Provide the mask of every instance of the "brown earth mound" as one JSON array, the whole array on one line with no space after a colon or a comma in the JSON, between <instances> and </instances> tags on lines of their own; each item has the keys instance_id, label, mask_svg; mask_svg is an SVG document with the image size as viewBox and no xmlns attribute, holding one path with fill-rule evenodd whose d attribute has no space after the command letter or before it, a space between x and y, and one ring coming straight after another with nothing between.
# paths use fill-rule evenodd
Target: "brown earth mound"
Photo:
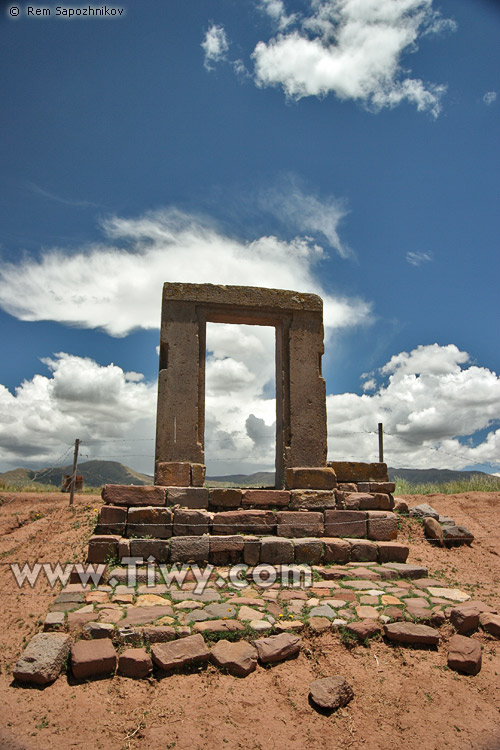
<instances>
[{"instance_id":1,"label":"brown earth mound","mask_svg":"<svg viewBox=\"0 0 500 750\"><path fill-rule=\"evenodd\" d=\"M454 630L449 624L441 628L442 644L435 650L393 646L379 640L346 648L337 633L330 631L305 637L299 658L267 668L261 667L244 679L219 673L214 666L187 674L173 674L161 680L136 681L126 677L78 683L64 675L46 689L16 687L12 682L12 668L26 641L38 630L55 595L46 582L18 590L9 564L40 561L82 562L101 500L93 496L76 496L74 508L68 508L68 496L60 494L0 493L0 584L2 592L0 674L0 750L52 750L54 746L65 748L98 748L102 750L239 748L284 750L306 748L382 750L399 746L411 750L463 749L500 750L500 641L479 632L473 636L483 644L483 668L474 678L451 671L446 668L446 642ZM406 497L411 506L426 501L442 514L469 528L475 536L473 545L447 550L426 543L419 522L403 520L398 538L411 541L410 562L426 564L432 577L466 592L500 610L500 493L467 493L453 496L438 495ZM354 688L354 701L330 716L316 712L307 699L312 680L336 674L343 675Z\"/></svg>"}]
</instances>

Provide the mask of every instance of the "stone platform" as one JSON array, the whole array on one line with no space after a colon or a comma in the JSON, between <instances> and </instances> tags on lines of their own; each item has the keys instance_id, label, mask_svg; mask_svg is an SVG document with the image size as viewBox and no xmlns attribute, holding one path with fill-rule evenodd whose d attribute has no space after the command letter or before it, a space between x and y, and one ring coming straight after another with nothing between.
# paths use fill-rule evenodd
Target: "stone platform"
<instances>
[{"instance_id":1,"label":"stone platform","mask_svg":"<svg viewBox=\"0 0 500 750\"><path fill-rule=\"evenodd\" d=\"M289 470L287 474L288 489L248 488L207 488L199 486L149 486L105 485L102 494L105 503L100 512L97 527L89 542L88 562L97 563L132 557L152 558L161 563L208 562L217 565L244 563L248 565L305 563L314 564L345 564L351 562L406 562L409 547L396 543L398 523L392 493L396 485L388 481L386 464L331 463L328 467ZM169 479L193 477L192 466L177 464L176 471L168 471ZM310 484L329 485L330 489L312 488ZM337 475L352 481L337 481Z\"/></svg>"}]
</instances>

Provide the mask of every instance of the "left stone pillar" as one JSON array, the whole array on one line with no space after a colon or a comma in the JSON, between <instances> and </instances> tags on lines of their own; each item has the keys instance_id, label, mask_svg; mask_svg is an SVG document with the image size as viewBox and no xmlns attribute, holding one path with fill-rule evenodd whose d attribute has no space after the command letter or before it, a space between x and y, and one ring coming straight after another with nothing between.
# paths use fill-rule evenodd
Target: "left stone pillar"
<instances>
[{"instance_id":1,"label":"left stone pillar","mask_svg":"<svg viewBox=\"0 0 500 750\"><path fill-rule=\"evenodd\" d=\"M163 462L183 462L204 464L204 407L205 385L205 321L198 318L195 302L174 301L163 296L159 367L155 469L155 482L158 472L158 463Z\"/></svg>"}]
</instances>

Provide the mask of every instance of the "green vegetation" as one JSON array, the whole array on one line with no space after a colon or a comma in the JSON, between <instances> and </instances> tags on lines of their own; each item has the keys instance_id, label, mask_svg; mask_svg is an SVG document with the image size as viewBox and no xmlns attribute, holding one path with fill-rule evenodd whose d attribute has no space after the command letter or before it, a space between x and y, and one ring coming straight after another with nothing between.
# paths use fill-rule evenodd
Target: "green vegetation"
<instances>
[{"instance_id":1,"label":"green vegetation","mask_svg":"<svg viewBox=\"0 0 500 750\"><path fill-rule=\"evenodd\" d=\"M413 495L418 494L422 495L433 494L456 494L468 492L500 492L500 478L492 475L478 474L466 479L461 479L443 483L434 483L428 482L420 484L418 483L412 483L402 478L395 476L394 480L396 484L395 495Z\"/></svg>"},{"instance_id":2,"label":"green vegetation","mask_svg":"<svg viewBox=\"0 0 500 750\"><path fill-rule=\"evenodd\" d=\"M15 492L50 493L61 492L61 486L57 486L52 484L47 484L36 482L29 482L26 484L12 484L0 480L0 492ZM77 494L88 494L97 495L101 493L102 487L84 487L83 490L78 490Z\"/></svg>"}]
</instances>

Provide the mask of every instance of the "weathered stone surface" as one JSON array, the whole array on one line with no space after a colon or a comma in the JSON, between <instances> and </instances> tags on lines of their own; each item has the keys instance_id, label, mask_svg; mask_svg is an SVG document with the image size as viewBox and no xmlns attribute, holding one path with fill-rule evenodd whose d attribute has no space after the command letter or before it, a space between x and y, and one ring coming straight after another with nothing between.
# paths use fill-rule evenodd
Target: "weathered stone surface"
<instances>
[{"instance_id":1,"label":"weathered stone surface","mask_svg":"<svg viewBox=\"0 0 500 750\"><path fill-rule=\"evenodd\" d=\"M201 634L195 634L175 641L153 645L151 649L151 654L153 662L161 669L165 671L190 666L196 664L206 663L209 659L210 653Z\"/></svg>"},{"instance_id":2,"label":"weathered stone surface","mask_svg":"<svg viewBox=\"0 0 500 750\"><path fill-rule=\"evenodd\" d=\"M309 511L307 512L277 511L277 532L278 536L287 537L310 537L323 536L324 528L322 513Z\"/></svg>"},{"instance_id":3,"label":"weathered stone surface","mask_svg":"<svg viewBox=\"0 0 500 750\"><path fill-rule=\"evenodd\" d=\"M294 549L292 541L289 539L277 537L263 537L261 541L260 556L260 562L274 565L294 563Z\"/></svg>"},{"instance_id":4,"label":"weathered stone surface","mask_svg":"<svg viewBox=\"0 0 500 750\"><path fill-rule=\"evenodd\" d=\"M246 628L241 621L229 619L227 620L222 619L220 620L210 620L203 622L196 622L193 626L193 631L196 633L215 632L213 633L242 631Z\"/></svg>"},{"instance_id":5,"label":"weathered stone surface","mask_svg":"<svg viewBox=\"0 0 500 750\"><path fill-rule=\"evenodd\" d=\"M394 506L393 511L403 514L409 514L409 507L407 501L402 498L394 497Z\"/></svg>"},{"instance_id":6,"label":"weathered stone surface","mask_svg":"<svg viewBox=\"0 0 500 750\"><path fill-rule=\"evenodd\" d=\"M449 617L450 621L458 633L463 635L477 630L479 623L479 619L481 612L481 608L471 603L468 602L459 606L452 608Z\"/></svg>"},{"instance_id":7,"label":"weathered stone surface","mask_svg":"<svg viewBox=\"0 0 500 750\"><path fill-rule=\"evenodd\" d=\"M294 631L296 632L302 630L305 626L304 622L297 620L280 620L276 621L275 626L277 630L283 632L290 631Z\"/></svg>"},{"instance_id":8,"label":"weathered stone surface","mask_svg":"<svg viewBox=\"0 0 500 750\"><path fill-rule=\"evenodd\" d=\"M107 534L122 535L124 534L127 518L127 509L119 506L105 505L100 508L98 523L95 532L97 534Z\"/></svg>"},{"instance_id":9,"label":"weathered stone surface","mask_svg":"<svg viewBox=\"0 0 500 750\"><path fill-rule=\"evenodd\" d=\"M360 641L372 637L381 632L381 627L379 623L372 619L363 619L363 620L347 624L345 629L354 634Z\"/></svg>"},{"instance_id":10,"label":"weathered stone surface","mask_svg":"<svg viewBox=\"0 0 500 750\"><path fill-rule=\"evenodd\" d=\"M438 520L440 514L428 504L424 503L414 506L409 509L409 513L410 517L420 518L431 517Z\"/></svg>"},{"instance_id":11,"label":"weathered stone surface","mask_svg":"<svg viewBox=\"0 0 500 750\"><path fill-rule=\"evenodd\" d=\"M424 528L424 532L427 539L437 542L441 547L444 546L443 537L443 533L442 528L438 520L430 516L428 516L423 518Z\"/></svg>"},{"instance_id":12,"label":"weathered stone surface","mask_svg":"<svg viewBox=\"0 0 500 750\"><path fill-rule=\"evenodd\" d=\"M335 471L338 482L352 482L356 483L365 481L369 482L374 481L380 481L384 482L388 481L387 465L384 463L339 462L338 462L333 461L326 464Z\"/></svg>"},{"instance_id":13,"label":"weathered stone surface","mask_svg":"<svg viewBox=\"0 0 500 750\"><path fill-rule=\"evenodd\" d=\"M310 616L308 621L310 629L316 632L322 632L331 628L331 620L325 617L312 617Z\"/></svg>"},{"instance_id":14,"label":"weathered stone surface","mask_svg":"<svg viewBox=\"0 0 500 750\"><path fill-rule=\"evenodd\" d=\"M170 554L170 562L208 562L209 556L209 535L203 536L173 537L171 541Z\"/></svg>"},{"instance_id":15,"label":"weathered stone surface","mask_svg":"<svg viewBox=\"0 0 500 750\"><path fill-rule=\"evenodd\" d=\"M240 507L242 500L242 489L226 488L213 488L209 490L209 504L214 507L235 508Z\"/></svg>"},{"instance_id":16,"label":"weathered stone surface","mask_svg":"<svg viewBox=\"0 0 500 750\"><path fill-rule=\"evenodd\" d=\"M330 620L334 619L337 615L336 611L327 604L323 604L312 608L309 612L309 617L318 617L327 618Z\"/></svg>"},{"instance_id":17,"label":"weathered stone surface","mask_svg":"<svg viewBox=\"0 0 500 750\"><path fill-rule=\"evenodd\" d=\"M243 537L238 535L231 536L210 536L209 561L214 565L232 565L240 562L242 558L245 543Z\"/></svg>"},{"instance_id":18,"label":"weathered stone surface","mask_svg":"<svg viewBox=\"0 0 500 750\"><path fill-rule=\"evenodd\" d=\"M166 487L166 501L168 505L178 505L183 508L196 509L207 509L209 504L209 489L201 487Z\"/></svg>"},{"instance_id":19,"label":"weathered stone surface","mask_svg":"<svg viewBox=\"0 0 500 750\"><path fill-rule=\"evenodd\" d=\"M220 640L212 649L210 653L211 660L219 667L227 670L230 673L242 677L246 676L255 670L257 666L257 652L256 648L246 641L230 642L226 640Z\"/></svg>"},{"instance_id":20,"label":"weathered stone surface","mask_svg":"<svg viewBox=\"0 0 500 750\"><path fill-rule=\"evenodd\" d=\"M109 623L95 622L91 622L86 624L83 628L83 633L93 639L112 638L115 631L113 624Z\"/></svg>"},{"instance_id":21,"label":"weathered stone surface","mask_svg":"<svg viewBox=\"0 0 500 750\"><path fill-rule=\"evenodd\" d=\"M500 638L500 616L498 615L486 612L480 614L479 620L482 628L487 632L497 638Z\"/></svg>"},{"instance_id":22,"label":"weathered stone surface","mask_svg":"<svg viewBox=\"0 0 500 750\"><path fill-rule=\"evenodd\" d=\"M442 587L435 587L431 586L427 588L430 595L434 597L437 597L452 601L463 602L467 601L471 599L470 595L464 592L459 589L448 588ZM413 576L407 576L411 578Z\"/></svg>"},{"instance_id":23,"label":"weathered stone surface","mask_svg":"<svg viewBox=\"0 0 500 750\"><path fill-rule=\"evenodd\" d=\"M160 617L171 616L174 614L172 607L168 604L163 605L142 607L129 607L126 611L125 617L120 620L120 626L129 626L131 627L153 622Z\"/></svg>"},{"instance_id":24,"label":"weathered stone surface","mask_svg":"<svg viewBox=\"0 0 500 750\"><path fill-rule=\"evenodd\" d=\"M65 620L65 616L64 612L52 611L46 615L43 626L43 632L58 631L64 629Z\"/></svg>"},{"instance_id":25,"label":"weathered stone surface","mask_svg":"<svg viewBox=\"0 0 500 750\"><path fill-rule=\"evenodd\" d=\"M401 543L393 542L377 542L378 552L378 558L380 563L382 564L390 562L405 563L409 554L409 547Z\"/></svg>"},{"instance_id":26,"label":"weathered stone surface","mask_svg":"<svg viewBox=\"0 0 500 750\"><path fill-rule=\"evenodd\" d=\"M442 528L444 542L446 547L459 546L465 544L470 545L474 539L474 535L465 527L456 525L452 526L445 525Z\"/></svg>"},{"instance_id":27,"label":"weathered stone surface","mask_svg":"<svg viewBox=\"0 0 500 750\"><path fill-rule=\"evenodd\" d=\"M261 542L261 538L254 536L243 536L244 543L243 556L243 561L246 565L254 566L260 563Z\"/></svg>"},{"instance_id":28,"label":"weathered stone surface","mask_svg":"<svg viewBox=\"0 0 500 750\"><path fill-rule=\"evenodd\" d=\"M131 557L141 557L145 560L152 556L157 562L167 562L169 558L169 546L170 542L166 540L156 539L143 539L139 538L130 540L130 551Z\"/></svg>"},{"instance_id":29,"label":"weathered stone surface","mask_svg":"<svg viewBox=\"0 0 500 750\"><path fill-rule=\"evenodd\" d=\"M171 524L173 519L173 514L171 508L159 506L144 506L140 507L129 507L127 517L128 524L141 525L141 524L156 525Z\"/></svg>"},{"instance_id":30,"label":"weathered stone surface","mask_svg":"<svg viewBox=\"0 0 500 750\"><path fill-rule=\"evenodd\" d=\"M289 511L314 510L335 509L337 503L334 491L316 490L291 490L290 497Z\"/></svg>"},{"instance_id":31,"label":"weathered stone surface","mask_svg":"<svg viewBox=\"0 0 500 750\"><path fill-rule=\"evenodd\" d=\"M71 646L71 665L74 676L78 679L85 679L114 673L116 666L117 657L115 649L109 639L101 639L99 640L83 641L78 641Z\"/></svg>"},{"instance_id":32,"label":"weathered stone surface","mask_svg":"<svg viewBox=\"0 0 500 750\"><path fill-rule=\"evenodd\" d=\"M191 600L197 602L208 603L220 601L221 595L216 591L207 587L202 593L195 593L194 591L172 590L170 592L171 599L175 602L181 602Z\"/></svg>"},{"instance_id":33,"label":"weathered stone surface","mask_svg":"<svg viewBox=\"0 0 500 750\"><path fill-rule=\"evenodd\" d=\"M164 486L178 486L183 487L191 485L191 468L189 462L175 462L156 462L155 481L156 484Z\"/></svg>"},{"instance_id":34,"label":"weathered stone surface","mask_svg":"<svg viewBox=\"0 0 500 750\"><path fill-rule=\"evenodd\" d=\"M337 485L337 481L335 473L331 467L291 467L286 470L286 486L290 489L306 489L329 490L334 489Z\"/></svg>"},{"instance_id":35,"label":"weathered stone surface","mask_svg":"<svg viewBox=\"0 0 500 750\"><path fill-rule=\"evenodd\" d=\"M273 511L269 510L241 510L239 511L228 511L216 513L213 520L212 531L213 535L238 534L268 534L273 533L276 527L276 519Z\"/></svg>"},{"instance_id":36,"label":"weathered stone surface","mask_svg":"<svg viewBox=\"0 0 500 750\"><path fill-rule=\"evenodd\" d=\"M309 694L311 700L314 704L322 709L329 710L335 710L348 704L354 698L354 693L351 685L341 676L335 675L335 676L317 679L310 683Z\"/></svg>"},{"instance_id":37,"label":"weathered stone surface","mask_svg":"<svg viewBox=\"0 0 500 750\"><path fill-rule=\"evenodd\" d=\"M127 520L127 535L142 538L150 536L157 539L169 539L172 535L172 512L170 508L155 506L150 505L139 508L129 508Z\"/></svg>"},{"instance_id":38,"label":"weathered stone surface","mask_svg":"<svg viewBox=\"0 0 500 750\"><path fill-rule=\"evenodd\" d=\"M352 562L376 562L378 554L378 549L376 544L370 541L363 539L350 539L351 552L350 553L350 558Z\"/></svg>"},{"instance_id":39,"label":"weathered stone surface","mask_svg":"<svg viewBox=\"0 0 500 750\"><path fill-rule=\"evenodd\" d=\"M162 321L160 343L156 454L156 461L177 461L204 462L204 388L205 354L200 342L204 341L206 321L276 325L277 395L277 438L276 485L282 487L285 469L290 466L324 466L326 462L326 392L320 364L323 350L322 300L317 296L281 290L201 284L167 283L163 289Z\"/></svg>"},{"instance_id":40,"label":"weathered stone surface","mask_svg":"<svg viewBox=\"0 0 500 750\"><path fill-rule=\"evenodd\" d=\"M288 507L290 500L290 492L285 490L267 489L246 489L242 491L242 498L241 503L243 507L264 507L268 508L281 507Z\"/></svg>"},{"instance_id":41,"label":"weathered stone surface","mask_svg":"<svg viewBox=\"0 0 500 750\"><path fill-rule=\"evenodd\" d=\"M121 653L118 660L118 672L123 675L133 678L146 678L152 671L152 659L144 648L130 648Z\"/></svg>"},{"instance_id":42,"label":"weathered stone surface","mask_svg":"<svg viewBox=\"0 0 500 750\"><path fill-rule=\"evenodd\" d=\"M343 539L325 536L322 539L324 550L324 562L327 563L341 563L340 564L349 562L350 558L350 543Z\"/></svg>"},{"instance_id":43,"label":"weathered stone surface","mask_svg":"<svg viewBox=\"0 0 500 750\"><path fill-rule=\"evenodd\" d=\"M73 612L69 612L67 616L67 623L70 630L78 631L82 627L89 622L98 620L99 616L99 612L95 611L89 611L83 612L79 610Z\"/></svg>"},{"instance_id":44,"label":"weathered stone surface","mask_svg":"<svg viewBox=\"0 0 500 750\"><path fill-rule=\"evenodd\" d=\"M204 481L205 481L206 467L204 464L196 463L191 463L191 485L195 487L203 487Z\"/></svg>"},{"instance_id":45,"label":"weathered stone surface","mask_svg":"<svg viewBox=\"0 0 500 750\"><path fill-rule=\"evenodd\" d=\"M366 619L375 620L379 618L379 613L375 607L370 605L362 604L355 607L355 611L357 615L360 619Z\"/></svg>"},{"instance_id":46,"label":"weathered stone surface","mask_svg":"<svg viewBox=\"0 0 500 750\"><path fill-rule=\"evenodd\" d=\"M273 663L293 657L299 653L301 644L301 637L287 633L283 633L279 635L258 639L253 642L257 650L259 660L263 663Z\"/></svg>"},{"instance_id":47,"label":"weathered stone surface","mask_svg":"<svg viewBox=\"0 0 500 750\"><path fill-rule=\"evenodd\" d=\"M209 526L214 515L205 510L187 509L175 509L173 517L173 531L175 536L193 536L207 534L209 533Z\"/></svg>"},{"instance_id":48,"label":"weathered stone surface","mask_svg":"<svg viewBox=\"0 0 500 750\"><path fill-rule=\"evenodd\" d=\"M143 640L150 643L164 643L173 640L176 636L176 632L174 628L167 625L152 625L141 628L141 633Z\"/></svg>"},{"instance_id":49,"label":"weathered stone surface","mask_svg":"<svg viewBox=\"0 0 500 750\"><path fill-rule=\"evenodd\" d=\"M87 559L87 563L103 563L109 560L109 559L118 557L118 547L120 537L111 535L92 535L89 540Z\"/></svg>"},{"instance_id":50,"label":"weathered stone surface","mask_svg":"<svg viewBox=\"0 0 500 750\"><path fill-rule=\"evenodd\" d=\"M390 510L394 504L392 498L388 495L384 493L356 492L345 493L341 502L339 502L339 507L348 510Z\"/></svg>"},{"instance_id":51,"label":"weathered stone surface","mask_svg":"<svg viewBox=\"0 0 500 750\"><path fill-rule=\"evenodd\" d=\"M447 662L450 669L472 675L476 674L481 670L482 660L481 645L477 640L460 635L453 635L448 644L448 653Z\"/></svg>"},{"instance_id":52,"label":"weathered stone surface","mask_svg":"<svg viewBox=\"0 0 500 750\"><path fill-rule=\"evenodd\" d=\"M369 539L380 541L391 541L397 537L397 518L395 514L388 511L367 511L367 535Z\"/></svg>"},{"instance_id":53,"label":"weathered stone surface","mask_svg":"<svg viewBox=\"0 0 500 750\"><path fill-rule=\"evenodd\" d=\"M361 538L366 536L367 526L366 517L366 512L360 511L338 510L326 510L324 514L325 520L325 536L330 537L348 537Z\"/></svg>"},{"instance_id":54,"label":"weathered stone surface","mask_svg":"<svg viewBox=\"0 0 500 750\"><path fill-rule=\"evenodd\" d=\"M321 540L316 538L310 538L307 537L299 539L293 539L295 563L306 563L311 565L320 563L322 558L323 550L323 545Z\"/></svg>"},{"instance_id":55,"label":"weathered stone surface","mask_svg":"<svg viewBox=\"0 0 500 750\"><path fill-rule=\"evenodd\" d=\"M106 504L122 506L160 506L165 505L166 493L166 487L162 486L115 485L109 484L103 487L102 493L102 497Z\"/></svg>"},{"instance_id":56,"label":"weathered stone surface","mask_svg":"<svg viewBox=\"0 0 500 750\"><path fill-rule=\"evenodd\" d=\"M376 493L381 493L390 494L394 492L396 488L395 482L369 482L369 492Z\"/></svg>"},{"instance_id":57,"label":"weathered stone surface","mask_svg":"<svg viewBox=\"0 0 500 750\"><path fill-rule=\"evenodd\" d=\"M354 493L358 491L369 491L368 488L369 484L365 489L361 489L357 483L351 482L343 482L338 484L338 488L341 492Z\"/></svg>"},{"instance_id":58,"label":"weathered stone surface","mask_svg":"<svg viewBox=\"0 0 500 750\"><path fill-rule=\"evenodd\" d=\"M19 681L41 685L45 685L53 681L58 677L70 648L71 639L68 635L61 633L38 633L31 639L18 660L13 671L14 678Z\"/></svg>"},{"instance_id":59,"label":"weathered stone surface","mask_svg":"<svg viewBox=\"0 0 500 750\"><path fill-rule=\"evenodd\" d=\"M438 645L440 636L438 631L426 625L406 622L398 622L384 625L384 633L389 640L401 643L432 645Z\"/></svg>"},{"instance_id":60,"label":"weathered stone surface","mask_svg":"<svg viewBox=\"0 0 500 750\"><path fill-rule=\"evenodd\" d=\"M394 563L384 563L385 567L395 570L402 578L417 579L422 578L427 576L427 568L423 566L416 565L404 563Z\"/></svg>"}]
</instances>

